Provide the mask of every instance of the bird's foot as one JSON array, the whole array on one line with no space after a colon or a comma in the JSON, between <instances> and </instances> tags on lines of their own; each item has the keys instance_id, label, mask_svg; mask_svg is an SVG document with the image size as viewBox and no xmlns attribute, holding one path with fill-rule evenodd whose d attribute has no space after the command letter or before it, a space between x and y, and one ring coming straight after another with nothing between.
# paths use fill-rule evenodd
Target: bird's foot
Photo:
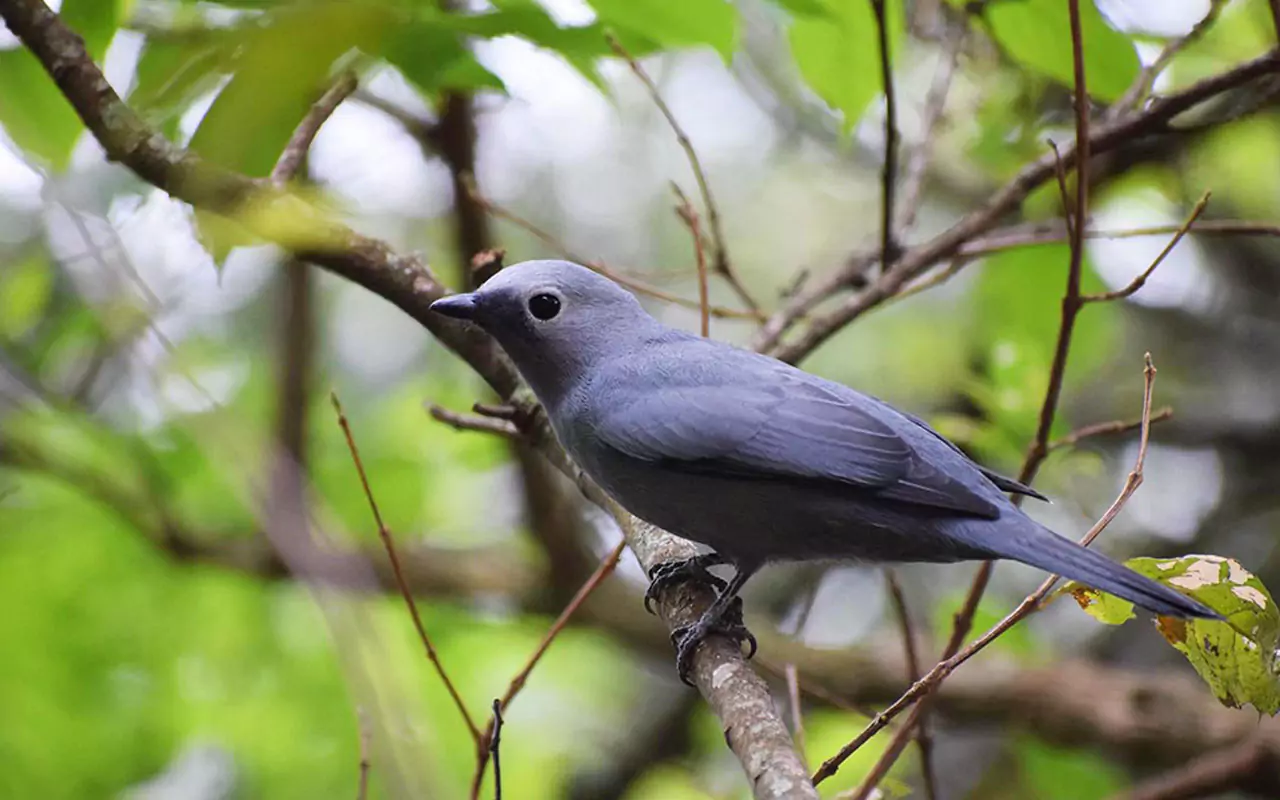
<instances>
[{"instance_id":1,"label":"bird's foot","mask_svg":"<svg viewBox=\"0 0 1280 800\"><path fill-rule=\"evenodd\" d=\"M646 610L656 614L652 605L662 591L675 584L687 581L697 581L711 584L718 592L724 590L727 585L725 581L708 571L708 567L728 563L723 557L715 553L708 553L680 561L663 562L653 567L649 572L650 584L646 591L644 602Z\"/></svg>"},{"instance_id":2,"label":"bird's foot","mask_svg":"<svg viewBox=\"0 0 1280 800\"><path fill-rule=\"evenodd\" d=\"M690 677L694 655L699 645L709 636L714 634L727 637L740 646L744 642L748 644L749 648L746 658L751 659L757 651L757 640L745 626L743 619L741 597L736 597L723 613L718 616L710 609L693 624L678 627L671 634L672 642L676 649L678 674L682 682L690 686L695 686Z\"/></svg>"}]
</instances>

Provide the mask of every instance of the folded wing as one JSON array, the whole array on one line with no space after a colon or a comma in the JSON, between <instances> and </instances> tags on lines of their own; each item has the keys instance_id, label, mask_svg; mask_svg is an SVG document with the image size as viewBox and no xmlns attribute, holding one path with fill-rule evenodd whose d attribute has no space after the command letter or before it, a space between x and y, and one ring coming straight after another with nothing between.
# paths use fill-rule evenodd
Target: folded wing
<instances>
[{"instance_id":1,"label":"folded wing","mask_svg":"<svg viewBox=\"0 0 1280 800\"><path fill-rule=\"evenodd\" d=\"M766 480L791 480L829 482L868 492L870 497L988 518L999 516L999 508L968 486L935 468L882 416L886 413L872 400L846 388L795 371L764 368L752 361L730 362L698 373L696 380L639 393L612 392L595 432L603 443L631 457L693 472Z\"/></svg>"}]
</instances>

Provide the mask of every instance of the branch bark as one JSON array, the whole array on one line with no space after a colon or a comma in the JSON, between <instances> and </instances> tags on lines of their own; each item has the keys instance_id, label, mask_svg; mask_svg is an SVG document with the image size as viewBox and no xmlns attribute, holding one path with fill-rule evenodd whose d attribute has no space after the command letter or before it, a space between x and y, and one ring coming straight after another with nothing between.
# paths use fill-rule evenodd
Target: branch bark
<instances>
[{"instance_id":1,"label":"branch bark","mask_svg":"<svg viewBox=\"0 0 1280 800\"><path fill-rule=\"evenodd\" d=\"M263 182L208 165L195 154L168 142L124 104L85 50L83 40L40 0L0 0L0 16L43 66L112 160L123 164L148 182L184 202L231 216L248 204L287 215L308 214L324 236L301 247L275 230L260 228L254 232L294 250L294 255L363 286L405 311L466 361L503 398L531 403L510 363L489 338L472 328L430 313L429 305L446 291L419 257L397 255L383 242L360 235ZM715 636L695 654L694 674L697 686L723 724L727 742L742 763L757 798L818 798L764 682L751 669L735 646ZM692 553L692 544L639 521L611 503L606 506L617 520L644 567ZM659 598L662 619L671 627L694 620L712 602L710 591L677 586ZM544 415L534 414L535 440L541 451L583 481L559 449Z\"/></svg>"},{"instance_id":2,"label":"branch bark","mask_svg":"<svg viewBox=\"0 0 1280 800\"><path fill-rule=\"evenodd\" d=\"M884 272L865 288L846 297L831 310L818 316L791 342L782 342L782 337L802 316L846 286L866 268L867 256L853 255L843 266L812 282L767 321L754 343L757 349L792 363L802 359L854 319L895 295L907 283L929 268L960 253L963 245L993 228L1035 189L1055 175L1055 155L1047 154L1026 167L981 205L948 229L925 242L908 249L891 269ZM1280 70L1280 50L1274 50L1169 95L1155 99L1140 112L1090 127L1088 139L1089 152L1099 154L1143 137L1175 131L1170 122L1180 114L1213 97ZM1074 144L1063 148L1061 156L1064 169L1074 168L1078 154Z\"/></svg>"}]
</instances>

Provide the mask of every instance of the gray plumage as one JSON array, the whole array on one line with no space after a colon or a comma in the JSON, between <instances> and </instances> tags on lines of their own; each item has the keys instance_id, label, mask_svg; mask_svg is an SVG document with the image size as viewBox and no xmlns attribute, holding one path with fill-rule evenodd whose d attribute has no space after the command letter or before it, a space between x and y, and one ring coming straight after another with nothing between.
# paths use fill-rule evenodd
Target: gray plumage
<instances>
[{"instance_id":1,"label":"gray plumage","mask_svg":"<svg viewBox=\"0 0 1280 800\"><path fill-rule=\"evenodd\" d=\"M1207 607L1058 535L1030 519L1008 500L1005 491L1040 497L1034 490L984 469L921 420L866 395L759 354L668 328L646 313L630 293L582 266L560 261L532 261L506 268L473 293L439 300L433 309L474 321L497 339L544 405L559 440L578 464L630 513L679 535L708 545L736 567L739 573L716 612L721 614L742 583L766 561L837 558L873 562L947 562L972 559L1012 559L1075 579L1164 615L1215 617ZM698 638L714 627L715 620L706 620Z\"/></svg>"}]
</instances>

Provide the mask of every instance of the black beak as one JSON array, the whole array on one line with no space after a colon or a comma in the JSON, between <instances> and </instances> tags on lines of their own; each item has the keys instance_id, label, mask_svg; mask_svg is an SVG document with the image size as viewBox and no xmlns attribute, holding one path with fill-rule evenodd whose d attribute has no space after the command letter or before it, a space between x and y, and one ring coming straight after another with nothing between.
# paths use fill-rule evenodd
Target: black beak
<instances>
[{"instance_id":1,"label":"black beak","mask_svg":"<svg viewBox=\"0 0 1280 800\"><path fill-rule=\"evenodd\" d=\"M469 320L473 319L477 306L474 294L467 293L453 295L437 300L431 304L430 310L456 319Z\"/></svg>"}]
</instances>

